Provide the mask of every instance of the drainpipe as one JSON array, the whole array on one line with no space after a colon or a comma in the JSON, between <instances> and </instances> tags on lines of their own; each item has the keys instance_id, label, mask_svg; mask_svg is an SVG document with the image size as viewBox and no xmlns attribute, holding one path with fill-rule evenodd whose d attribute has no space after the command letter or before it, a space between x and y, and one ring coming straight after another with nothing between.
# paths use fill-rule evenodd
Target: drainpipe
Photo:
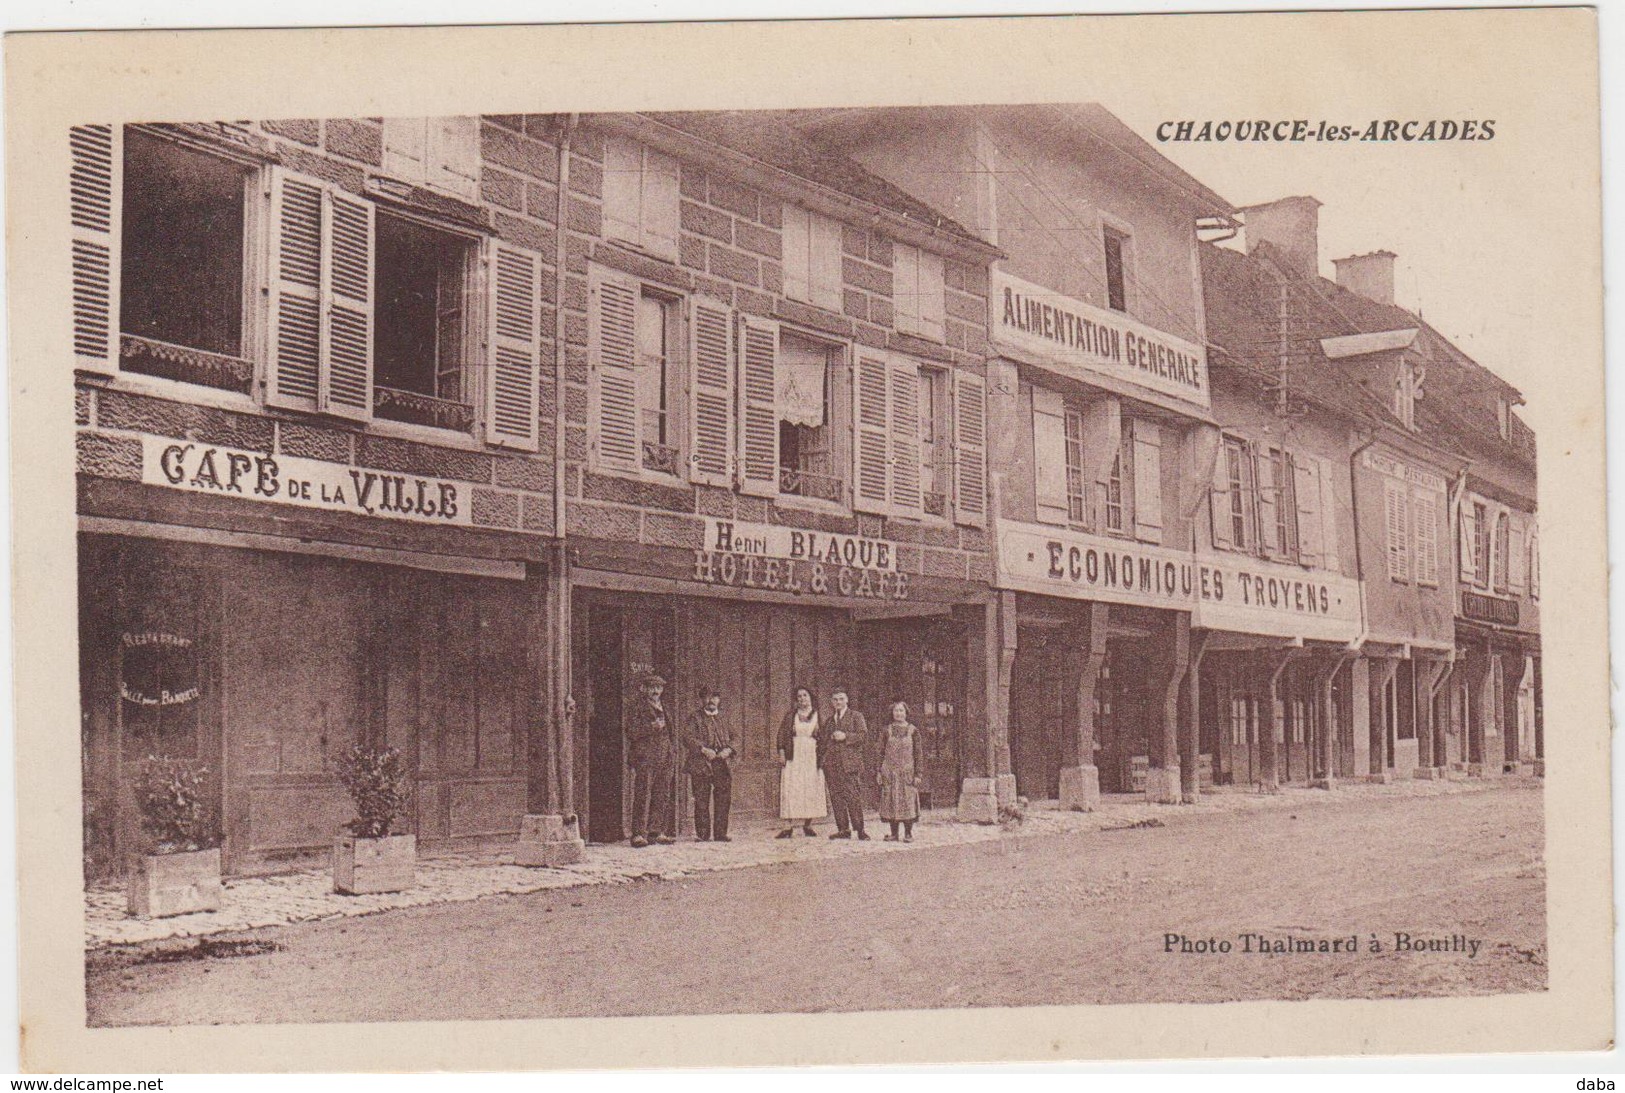
<instances>
[{"instance_id":1,"label":"drainpipe","mask_svg":"<svg viewBox=\"0 0 1625 1093\"><path fill-rule=\"evenodd\" d=\"M555 332L553 443L554 479L554 547L555 613L552 620L555 681L552 698L554 747L552 759L554 806L569 822L575 811L573 803L573 733L564 729L573 716L570 658L571 601L568 551L564 534L566 520L565 427L565 384L567 351L563 315L566 285L567 230L571 156L571 139L580 118L577 113L566 114L558 142L559 164L555 224L556 232L554 304Z\"/></svg>"}]
</instances>

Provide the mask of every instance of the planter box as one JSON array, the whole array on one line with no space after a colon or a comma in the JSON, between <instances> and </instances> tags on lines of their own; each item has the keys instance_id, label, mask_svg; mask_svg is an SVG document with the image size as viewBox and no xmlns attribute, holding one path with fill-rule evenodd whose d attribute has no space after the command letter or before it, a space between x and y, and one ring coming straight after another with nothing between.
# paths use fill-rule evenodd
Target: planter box
<instances>
[{"instance_id":1,"label":"planter box","mask_svg":"<svg viewBox=\"0 0 1625 1093\"><path fill-rule=\"evenodd\" d=\"M128 872L128 909L130 914L146 917L163 917L221 909L223 902L223 888L221 878L221 851L216 849L160 855L148 855L133 859Z\"/></svg>"},{"instance_id":2,"label":"planter box","mask_svg":"<svg viewBox=\"0 0 1625 1093\"><path fill-rule=\"evenodd\" d=\"M403 891L415 884L416 836L408 834L373 839L342 835L335 840L333 854L333 870L334 890L342 894L364 894Z\"/></svg>"}]
</instances>

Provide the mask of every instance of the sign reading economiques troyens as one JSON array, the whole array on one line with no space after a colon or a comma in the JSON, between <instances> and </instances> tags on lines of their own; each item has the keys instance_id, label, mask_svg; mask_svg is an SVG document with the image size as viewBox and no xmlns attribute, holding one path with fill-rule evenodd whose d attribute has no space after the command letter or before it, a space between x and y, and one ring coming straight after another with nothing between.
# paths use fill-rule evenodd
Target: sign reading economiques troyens
<instances>
[{"instance_id":1,"label":"sign reading economiques troyens","mask_svg":"<svg viewBox=\"0 0 1625 1093\"><path fill-rule=\"evenodd\" d=\"M1275 563L1246 556L1205 556L1114 538L1008 521L1000 525L998 574L1000 587L1053 596L1192 611L1192 626L1254 634L1342 641L1355 639L1361 630L1361 608L1358 582L1340 575Z\"/></svg>"},{"instance_id":2,"label":"sign reading economiques troyens","mask_svg":"<svg viewBox=\"0 0 1625 1093\"><path fill-rule=\"evenodd\" d=\"M1210 404L1205 348L1134 320L1120 312L1100 308L996 270L993 275L993 340L996 347L1021 359L1047 362L1087 380L1090 373L1143 387L1205 408Z\"/></svg>"},{"instance_id":3,"label":"sign reading economiques troyens","mask_svg":"<svg viewBox=\"0 0 1625 1093\"><path fill-rule=\"evenodd\" d=\"M889 541L780 525L763 524L709 517L705 521L705 547L694 550L694 579L701 582L795 594L827 595L882 600L908 600L911 576L897 565L897 546Z\"/></svg>"}]
</instances>

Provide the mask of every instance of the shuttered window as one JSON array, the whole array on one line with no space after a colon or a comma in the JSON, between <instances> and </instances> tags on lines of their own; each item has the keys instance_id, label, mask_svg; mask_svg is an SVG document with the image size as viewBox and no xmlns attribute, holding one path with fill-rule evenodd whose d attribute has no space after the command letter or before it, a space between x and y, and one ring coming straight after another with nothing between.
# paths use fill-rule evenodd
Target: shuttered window
<instances>
[{"instance_id":1,"label":"shuttered window","mask_svg":"<svg viewBox=\"0 0 1625 1093\"><path fill-rule=\"evenodd\" d=\"M1529 597L1533 600L1538 600L1540 595L1540 562L1538 532L1535 528L1531 527L1528 540L1528 559L1527 582Z\"/></svg>"},{"instance_id":2,"label":"shuttered window","mask_svg":"<svg viewBox=\"0 0 1625 1093\"><path fill-rule=\"evenodd\" d=\"M1161 470L1162 431L1156 423L1145 419L1136 419L1131 424L1132 478L1132 502L1134 535L1141 541L1161 543L1163 535L1163 504Z\"/></svg>"},{"instance_id":3,"label":"shuttered window","mask_svg":"<svg viewBox=\"0 0 1625 1093\"><path fill-rule=\"evenodd\" d=\"M883 514L890 511L891 477L891 461L889 447L890 418L888 404L890 366L887 356L881 351L859 346L856 355L854 395L855 445L855 474L853 505L859 510Z\"/></svg>"},{"instance_id":4,"label":"shuttered window","mask_svg":"<svg viewBox=\"0 0 1625 1093\"><path fill-rule=\"evenodd\" d=\"M1065 414L1065 454L1067 511L1069 523L1080 526L1087 525L1090 521L1088 506L1088 491L1084 469L1084 415L1076 410L1068 409Z\"/></svg>"},{"instance_id":5,"label":"shuttered window","mask_svg":"<svg viewBox=\"0 0 1625 1093\"><path fill-rule=\"evenodd\" d=\"M1222 442L1222 449L1216 461L1210 493L1210 513L1214 546L1221 549L1249 550L1254 542L1255 499L1252 450L1243 438L1225 436Z\"/></svg>"},{"instance_id":6,"label":"shuttered window","mask_svg":"<svg viewBox=\"0 0 1625 1093\"><path fill-rule=\"evenodd\" d=\"M671 261L677 261L680 205L680 170L676 159L625 138L612 137L605 141L605 155L602 210L605 233L611 238L627 243L649 254Z\"/></svg>"},{"instance_id":7,"label":"shuttered window","mask_svg":"<svg viewBox=\"0 0 1625 1093\"><path fill-rule=\"evenodd\" d=\"M1297 556L1301 564L1312 566L1320 565L1325 551L1322 528L1320 466L1315 457L1294 455L1291 461L1294 487L1294 501L1296 506Z\"/></svg>"},{"instance_id":8,"label":"shuttered window","mask_svg":"<svg viewBox=\"0 0 1625 1093\"><path fill-rule=\"evenodd\" d=\"M954 370L955 519L958 523L981 527L987 521L988 499L986 460L986 385L982 376L963 370Z\"/></svg>"},{"instance_id":9,"label":"shuttered window","mask_svg":"<svg viewBox=\"0 0 1625 1093\"><path fill-rule=\"evenodd\" d=\"M1054 391L1034 386L1032 393L1033 463L1036 497L1036 512L1038 521L1055 524L1066 524L1072 521L1070 496L1072 480L1077 479L1081 490L1081 450L1075 464L1071 459L1067 436L1067 410L1062 396Z\"/></svg>"},{"instance_id":10,"label":"shuttered window","mask_svg":"<svg viewBox=\"0 0 1625 1093\"><path fill-rule=\"evenodd\" d=\"M697 297L693 299L690 327L690 357L693 367L690 476L694 482L726 487L732 484L734 464L733 455L734 405L733 318L728 307Z\"/></svg>"},{"instance_id":11,"label":"shuttered window","mask_svg":"<svg viewBox=\"0 0 1625 1093\"><path fill-rule=\"evenodd\" d=\"M1480 588L1487 588L1490 582L1492 546L1491 542L1492 530L1486 505L1480 502L1472 502L1471 506L1472 518L1471 526L1473 538L1472 545L1473 569L1472 579Z\"/></svg>"},{"instance_id":12,"label":"shuttered window","mask_svg":"<svg viewBox=\"0 0 1625 1093\"><path fill-rule=\"evenodd\" d=\"M1385 498L1386 552L1388 573L1392 581L1409 582L1411 578L1411 563L1412 553L1409 505L1405 487L1402 483L1388 479L1384 482Z\"/></svg>"},{"instance_id":13,"label":"shuttered window","mask_svg":"<svg viewBox=\"0 0 1625 1093\"><path fill-rule=\"evenodd\" d=\"M895 323L898 331L937 341L943 340L945 333L945 271L942 257L905 244L894 244L893 291Z\"/></svg>"},{"instance_id":14,"label":"shuttered window","mask_svg":"<svg viewBox=\"0 0 1625 1093\"><path fill-rule=\"evenodd\" d=\"M1509 591L1515 594L1524 593L1526 586L1527 559L1525 518L1521 514L1513 518L1510 532L1508 552L1509 565L1508 582Z\"/></svg>"},{"instance_id":15,"label":"shuttered window","mask_svg":"<svg viewBox=\"0 0 1625 1093\"><path fill-rule=\"evenodd\" d=\"M538 391L542 365L540 333L542 262L536 253L501 242L492 243L490 270L485 421L487 443L533 452L539 448Z\"/></svg>"},{"instance_id":16,"label":"shuttered window","mask_svg":"<svg viewBox=\"0 0 1625 1093\"><path fill-rule=\"evenodd\" d=\"M783 250L784 289L787 297L835 311L842 310L842 227L838 221L787 203L784 207L782 232Z\"/></svg>"},{"instance_id":17,"label":"shuttered window","mask_svg":"<svg viewBox=\"0 0 1625 1093\"><path fill-rule=\"evenodd\" d=\"M1439 495L1427 490L1416 490L1412 497L1412 518L1415 538L1414 559L1415 580L1420 585L1435 587L1439 584L1439 536L1440 504Z\"/></svg>"},{"instance_id":18,"label":"shuttered window","mask_svg":"<svg viewBox=\"0 0 1625 1093\"><path fill-rule=\"evenodd\" d=\"M740 468L740 490L747 494L772 497L778 493L779 445L779 420L776 399L779 328L777 323L746 315L741 320L739 351L740 356L738 401L741 439Z\"/></svg>"},{"instance_id":19,"label":"shuttered window","mask_svg":"<svg viewBox=\"0 0 1625 1093\"><path fill-rule=\"evenodd\" d=\"M589 280L589 398L590 444L595 465L604 470L635 472L639 469L638 395L637 390L637 312L641 289L636 281L618 273L594 267Z\"/></svg>"},{"instance_id":20,"label":"shuttered window","mask_svg":"<svg viewBox=\"0 0 1625 1093\"><path fill-rule=\"evenodd\" d=\"M402 180L440 190L470 200L478 198L480 151L479 118L470 116L425 118L385 118L383 125L383 166L385 171Z\"/></svg>"},{"instance_id":21,"label":"shuttered window","mask_svg":"<svg viewBox=\"0 0 1625 1093\"><path fill-rule=\"evenodd\" d=\"M109 375L117 371L118 349L120 212L122 189L122 128L115 125L76 126L70 130L70 205L72 288L72 337L76 368Z\"/></svg>"},{"instance_id":22,"label":"shuttered window","mask_svg":"<svg viewBox=\"0 0 1625 1093\"><path fill-rule=\"evenodd\" d=\"M1460 581L1474 581L1476 572L1477 522L1476 517L1477 507L1464 496L1459 503L1458 530L1458 568Z\"/></svg>"},{"instance_id":23,"label":"shuttered window","mask_svg":"<svg viewBox=\"0 0 1625 1093\"><path fill-rule=\"evenodd\" d=\"M1499 593L1507 593L1509 582L1510 525L1508 513L1502 510L1497 516L1495 526L1494 549L1494 590Z\"/></svg>"}]
</instances>

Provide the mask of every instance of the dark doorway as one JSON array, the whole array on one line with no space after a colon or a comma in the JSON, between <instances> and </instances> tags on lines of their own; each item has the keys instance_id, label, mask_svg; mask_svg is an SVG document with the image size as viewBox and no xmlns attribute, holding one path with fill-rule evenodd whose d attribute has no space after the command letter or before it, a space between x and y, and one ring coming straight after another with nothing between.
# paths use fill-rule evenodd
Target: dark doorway
<instances>
[{"instance_id":1,"label":"dark doorway","mask_svg":"<svg viewBox=\"0 0 1625 1093\"><path fill-rule=\"evenodd\" d=\"M589 737L589 784L586 838L599 843L618 841L624 837L623 817L624 719L621 613L613 604L594 603L588 609L588 656L590 665L591 695Z\"/></svg>"}]
</instances>

